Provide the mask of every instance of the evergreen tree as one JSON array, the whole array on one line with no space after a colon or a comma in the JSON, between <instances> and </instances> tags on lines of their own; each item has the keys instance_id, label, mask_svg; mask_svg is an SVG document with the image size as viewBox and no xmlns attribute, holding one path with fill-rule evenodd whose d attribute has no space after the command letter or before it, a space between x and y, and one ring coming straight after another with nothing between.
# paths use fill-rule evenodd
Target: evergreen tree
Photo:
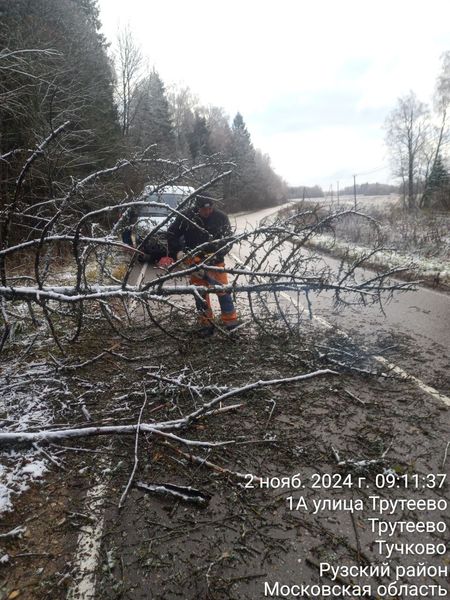
<instances>
[{"instance_id":1,"label":"evergreen tree","mask_svg":"<svg viewBox=\"0 0 450 600\"><path fill-rule=\"evenodd\" d=\"M91 25L94 27L97 32L99 32L101 25L99 18L100 11L98 7L98 0L71 0L82 9ZM104 40L103 36L100 37Z\"/></svg>"},{"instance_id":2,"label":"evergreen tree","mask_svg":"<svg viewBox=\"0 0 450 600\"><path fill-rule=\"evenodd\" d=\"M8 106L0 105L0 134L2 151L24 146L33 147L37 139L42 139L65 120L71 120L71 167L91 169L93 164L102 164L110 160L115 151L114 142L117 137L116 112L113 99L114 74L107 54L103 36L98 31L98 9L94 0L18 0L2 3L2 25L0 31L0 46L9 50L20 52L16 56L20 69L10 69L2 72L1 90L10 98L12 93L14 101ZM59 171L64 164L59 147L59 160L53 162L53 167ZM37 52L27 54L30 49Z\"/></svg>"},{"instance_id":3,"label":"evergreen tree","mask_svg":"<svg viewBox=\"0 0 450 600\"><path fill-rule=\"evenodd\" d=\"M251 140L250 134L248 131L243 118L241 114L238 112L235 117L233 121L232 127L233 137L233 144L234 150L238 153L244 153L248 154L254 151L254 149Z\"/></svg>"},{"instance_id":4,"label":"evergreen tree","mask_svg":"<svg viewBox=\"0 0 450 600\"><path fill-rule=\"evenodd\" d=\"M232 210L250 209L255 207L259 204L255 185L257 180L257 171L255 153L251 138L242 116L238 111L232 123L231 158L236 164L236 169L231 178L227 190L227 196L226 201Z\"/></svg>"},{"instance_id":5,"label":"evergreen tree","mask_svg":"<svg viewBox=\"0 0 450 600\"><path fill-rule=\"evenodd\" d=\"M433 191L439 189L444 186L448 185L449 181L449 173L447 169L446 169L442 160L441 155L438 155L432 169L428 180L428 184L429 188Z\"/></svg>"},{"instance_id":6,"label":"evergreen tree","mask_svg":"<svg viewBox=\"0 0 450 600\"><path fill-rule=\"evenodd\" d=\"M39 216L43 221L16 220L12 232L15 240L20 241L35 233L33 226L38 229L53 215L57 205L44 201L64 195L73 184L73 180L113 162L118 154L119 131L113 96L114 73L107 54L104 38L99 32L98 11L95 0L26 0L0 1L0 154L18 150L11 155L8 161L0 161L0 209L13 200L20 209L43 201ZM15 194L17 177L30 151L66 122L70 124L45 149L33 163L20 190L20 195ZM86 210L91 200L87 198L70 207L79 214ZM96 197L92 201L96 206L103 201Z\"/></svg>"},{"instance_id":7,"label":"evergreen tree","mask_svg":"<svg viewBox=\"0 0 450 600\"><path fill-rule=\"evenodd\" d=\"M141 83L135 100L138 104L133 125L130 131L130 136L133 144L139 148L143 149L153 144L156 144L156 151L160 156L173 157L175 153L175 142L173 128L170 117L169 103L167 99L163 82L156 70L153 70Z\"/></svg>"},{"instance_id":8,"label":"evergreen tree","mask_svg":"<svg viewBox=\"0 0 450 600\"><path fill-rule=\"evenodd\" d=\"M424 194L423 194L421 206L425 208L435 205L446 209L450 208L450 176L449 172L445 166L440 154L438 154L426 183Z\"/></svg>"},{"instance_id":9,"label":"evergreen tree","mask_svg":"<svg viewBox=\"0 0 450 600\"><path fill-rule=\"evenodd\" d=\"M206 117L201 116L196 110L192 130L187 137L191 156L194 163L198 161L201 156L205 156L211 153L209 140L210 134L207 124Z\"/></svg>"}]
</instances>

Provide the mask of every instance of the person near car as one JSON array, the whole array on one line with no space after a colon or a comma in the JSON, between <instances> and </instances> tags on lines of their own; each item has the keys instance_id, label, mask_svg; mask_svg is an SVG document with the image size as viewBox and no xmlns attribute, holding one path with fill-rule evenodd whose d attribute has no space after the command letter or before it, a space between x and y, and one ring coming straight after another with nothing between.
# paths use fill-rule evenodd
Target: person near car
<instances>
[{"instance_id":1,"label":"person near car","mask_svg":"<svg viewBox=\"0 0 450 600\"><path fill-rule=\"evenodd\" d=\"M133 226L136 221L136 213L135 208L131 207L124 212L121 217L125 225L122 231L122 239L123 243L129 246L133 246L133 240L132 236Z\"/></svg>"},{"instance_id":2,"label":"person near car","mask_svg":"<svg viewBox=\"0 0 450 600\"><path fill-rule=\"evenodd\" d=\"M207 288L216 285L226 286L228 282L227 272L208 269L208 266L225 268L225 257L230 249L230 238L232 234L232 230L228 216L214 205L214 200L206 196L197 195L194 207L186 210L178 216L168 229L168 253L171 260L176 260L180 251L185 250L187 255L184 261L186 266L200 265L205 267L193 272L190 276L190 284ZM207 336L212 335L214 331L213 312L209 293L204 293L195 297L198 318L200 335ZM218 296L221 312L221 325L230 332L238 326L237 315L231 293L227 292L219 292Z\"/></svg>"}]
</instances>

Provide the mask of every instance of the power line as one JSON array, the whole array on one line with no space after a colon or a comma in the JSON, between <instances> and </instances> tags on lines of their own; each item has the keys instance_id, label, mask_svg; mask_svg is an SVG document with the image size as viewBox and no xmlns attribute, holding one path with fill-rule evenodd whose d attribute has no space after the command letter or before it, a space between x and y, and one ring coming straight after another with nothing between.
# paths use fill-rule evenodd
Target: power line
<instances>
[{"instance_id":1,"label":"power line","mask_svg":"<svg viewBox=\"0 0 450 600\"><path fill-rule=\"evenodd\" d=\"M361 176L371 174L385 169L389 167L388 163L383 165L369 171L358 173L357 172L356 176Z\"/></svg>"}]
</instances>

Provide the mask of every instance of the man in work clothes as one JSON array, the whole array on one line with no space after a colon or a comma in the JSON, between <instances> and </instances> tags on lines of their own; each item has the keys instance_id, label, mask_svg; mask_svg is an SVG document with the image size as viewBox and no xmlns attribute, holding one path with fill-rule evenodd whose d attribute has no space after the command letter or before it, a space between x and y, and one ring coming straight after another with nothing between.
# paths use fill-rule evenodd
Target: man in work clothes
<instances>
[{"instance_id":1,"label":"man in work clothes","mask_svg":"<svg viewBox=\"0 0 450 600\"><path fill-rule=\"evenodd\" d=\"M182 240L184 239L185 248L188 253L201 246L199 250L185 259L186 267L201 263L224 268L224 258L230 248L223 239L228 238L233 234L228 216L216 208L212 199L205 196L196 196L195 208L189 209L177 217L168 230L168 254L174 260L182 248ZM213 334L214 329L210 295L206 293L195 299L200 328L199 334L206 337ZM227 273L204 269L191 273L190 280L191 285L207 287L217 285L228 285ZM238 324L236 312L231 294L223 292L218 294L221 311L222 326L230 331L236 328Z\"/></svg>"}]
</instances>

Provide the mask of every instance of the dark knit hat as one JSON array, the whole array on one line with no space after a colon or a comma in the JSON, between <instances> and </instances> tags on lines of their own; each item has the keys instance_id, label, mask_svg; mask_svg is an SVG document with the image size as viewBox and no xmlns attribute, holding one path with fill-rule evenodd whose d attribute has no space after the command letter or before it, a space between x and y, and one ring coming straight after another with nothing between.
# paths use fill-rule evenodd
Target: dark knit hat
<instances>
[{"instance_id":1,"label":"dark knit hat","mask_svg":"<svg viewBox=\"0 0 450 600\"><path fill-rule=\"evenodd\" d=\"M214 199L210 197L201 195L197 195L196 198L195 204L197 208L203 208L201 207L208 208L212 208L214 203Z\"/></svg>"}]
</instances>

